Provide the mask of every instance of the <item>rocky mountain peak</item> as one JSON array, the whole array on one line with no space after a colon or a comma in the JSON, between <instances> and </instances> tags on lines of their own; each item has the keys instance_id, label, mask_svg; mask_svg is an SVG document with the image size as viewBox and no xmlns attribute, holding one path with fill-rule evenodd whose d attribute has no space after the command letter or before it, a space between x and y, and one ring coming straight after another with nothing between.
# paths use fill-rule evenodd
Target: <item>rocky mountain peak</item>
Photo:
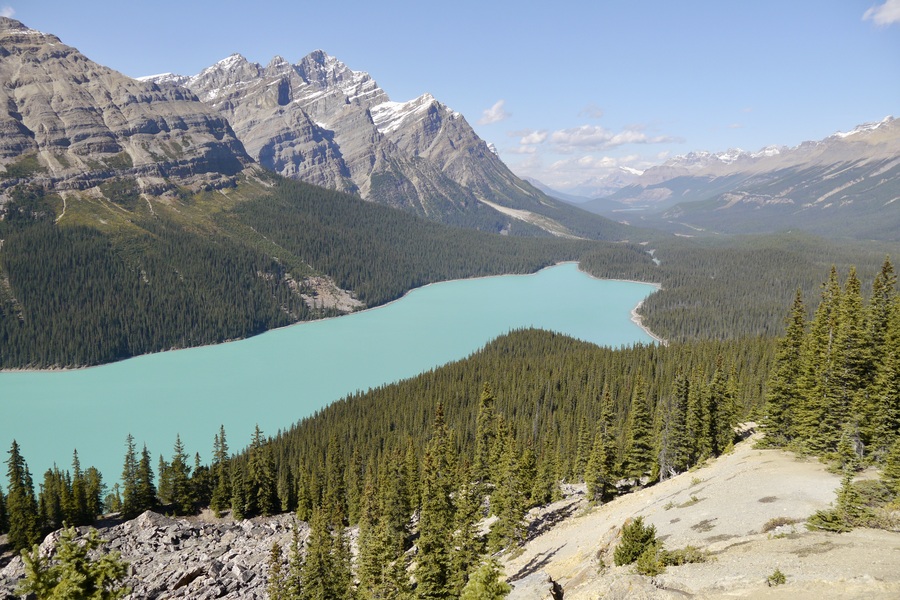
<instances>
[{"instance_id":1,"label":"rocky mountain peak","mask_svg":"<svg viewBox=\"0 0 900 600\"><path fill-rule=\"evenodd\" d=\"M64 189L86 189L120 175L140 177L149 192L167 189L175 182L191 185L233 176L251 162L226 121L201 103L191 92L173 85L161 86L152 81L137 81L94 62L53 36L30 29L14 19L4 18L0 20L0 83L0 166L0 191L23 180L41 179L44 184Z\"/></svg>"}]
</instances>

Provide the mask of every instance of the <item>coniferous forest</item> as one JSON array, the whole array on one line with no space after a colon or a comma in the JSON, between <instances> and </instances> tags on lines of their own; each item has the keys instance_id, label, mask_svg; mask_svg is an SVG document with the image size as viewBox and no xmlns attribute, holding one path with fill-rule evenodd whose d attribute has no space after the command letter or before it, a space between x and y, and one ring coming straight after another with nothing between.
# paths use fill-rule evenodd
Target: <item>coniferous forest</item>
<instances>
[{"instance_id":1,"label":"coniferous forest","mask_svg":"<svg viewBox=\"0 0 900 600\"><path fill-rule=\"evenodd\" d=\"M645 322L670 342L609 350L546 331L522 330L498 338L473 355L405 381L350 396L279 432L254 431L250 446L234 452L223 427L210 443L213 460L207 465L177 437L170 452L124 436L122 473L102 474L72 457L70 469L54 468L35 477L14 440L7 455L7 486L0 490L0 528L14 551L29 549L45 533L69 525L90 524L107 510L130 518L148 509L189 515L204 507L239 518L292 512L311 525L305 547L273 548L268 577L270 598L456 598L496 583L496 565L483 557L518 545L529 535L525 512L560 497L562 483L585 483L590 501L600 503L682 472L732 448L740 422L761 421L768 444L822 456L849 472L870 464L884 466L883 486L865 497L890 500L900 492L900 382L897 377L900 348L900 309L892 263L871 249L792 235L717 243L652 239L643 244L513 238L450 229L310 186L281 183L270 193L214 210L202 224L190 224L162 210L152 216L135 211L126 228L112 232L54 222L54 200L39 191L20 192L2 225L2 366L95 364L139 353L241 337L296 320L321 316L299 298L292 273L324 273L372 307L428 282L464 276L532 271L557 261L577 259L594 276L658 281L664 288L645 302ZM819 516L826 529L865 523L857 489L847 483L843 512ZM352 562L347 529L358 527L358 556ZM484 516L496 517L485 536L477 528ZM839 256L825 282L819 286L830 256ZM217 235L197 235L193 228L209 228Z\"/></svg>"}]
</instances>

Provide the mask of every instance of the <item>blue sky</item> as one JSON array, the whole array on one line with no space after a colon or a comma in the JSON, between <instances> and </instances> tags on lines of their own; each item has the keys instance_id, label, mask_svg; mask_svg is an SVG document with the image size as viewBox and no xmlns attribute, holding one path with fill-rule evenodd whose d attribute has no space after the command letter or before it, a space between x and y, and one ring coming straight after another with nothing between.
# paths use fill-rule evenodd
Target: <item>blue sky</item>
<instances>
[{"instance_id":1,"label":"blue sky","mask_svg":"<svg viewBox=\"0 0 900 600\"><path fill-rule=\"evenodd\" d=\"M319 48L356 70L369 72L393 100L404 101L428 92L465 116L481 137L495 145L504 161L518 174L534 177L565 191L624 166L640 169L692 150L759 149L769 144L794 145L890 115L900 116L900 0L659 1L525 2L455 0L451 2L397 1L243 1L157 0L153 3L124 1L0 0L0 13L21 20L26 26L55 34L96 61L132 76L169 72L191 75L236 51L264 65L277 53L292 62Z\"/></svg>"}]
</instances>

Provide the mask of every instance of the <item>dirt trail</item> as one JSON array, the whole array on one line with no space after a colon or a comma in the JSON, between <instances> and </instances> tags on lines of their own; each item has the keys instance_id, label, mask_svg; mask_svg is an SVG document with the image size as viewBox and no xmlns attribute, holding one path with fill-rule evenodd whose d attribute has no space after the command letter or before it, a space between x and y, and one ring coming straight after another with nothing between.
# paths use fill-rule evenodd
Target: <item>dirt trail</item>
<instances>
[{"instance_id":1,"label":"dirt trail","mask_svg":"<svg viewBox=\"0 0 900 600\"><path fill-rule=\"evenodd\" d=\"M808 531L802 522L762 532L767 523L776 518L800 521L832 503L841 480L816 460L802 460L786 452L753 448L757 435L737 445L735 451L693 471L596 508L588 508L582 499L560 501L541 513L545 520L572 515L533 537L521 555L506 561L506 572L515 586L509 600L538 599L547 574L564 586L566 600L594 598L833 598L900 598L900 534L863 529L842 535ZM668 568L665 573L652 579L633 574L632 567L612 567L611 552L623 521L639 515L654 525L668 550L693 545L710 552L715 559L707 563ZM786 584L769 588L765 581L777 568L787 576Z\"/></svg>"}]
</instances>

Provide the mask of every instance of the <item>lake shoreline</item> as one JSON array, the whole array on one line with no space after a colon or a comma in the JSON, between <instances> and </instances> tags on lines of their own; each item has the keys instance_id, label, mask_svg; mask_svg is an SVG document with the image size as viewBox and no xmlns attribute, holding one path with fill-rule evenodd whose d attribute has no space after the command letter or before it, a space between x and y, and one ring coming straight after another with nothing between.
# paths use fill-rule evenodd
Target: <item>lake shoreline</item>
<instances>
[{"instance_id":1,"label":"lake shoreline","mask_svg":"<svg viewBox=\"0 0 900 600\"><path fill-rule=\"evenodd\" d=\"M136 358L158 354L178 352L239 342L269 333L294 327L333 320L356 314L382 309L402 300L415 291L441 284L504 277L520 277L536 275L545 270L568 264L575 264L580 272L595 280L604 281L618 281L652 286L658 291L663 288L660 284L635 280L606 278L597 277L583 270L578 261L561 261L529 273L505 273L497 275L487 275L430 282L408 290L399 297L383 304L358 310L335 316L297 322L266 330L252 336L230 339L218 343L174 348L130 356L114 361L92 365L76 367L55 366L46 368L1 368L0 373L54 373L75 372L102 367ZM651 338L662 345L667 345L668 341L655 334L643 324L641 316L637 312L645 301L641 300L631 311L631 320Z\"/></svg>"}]
</instances>

